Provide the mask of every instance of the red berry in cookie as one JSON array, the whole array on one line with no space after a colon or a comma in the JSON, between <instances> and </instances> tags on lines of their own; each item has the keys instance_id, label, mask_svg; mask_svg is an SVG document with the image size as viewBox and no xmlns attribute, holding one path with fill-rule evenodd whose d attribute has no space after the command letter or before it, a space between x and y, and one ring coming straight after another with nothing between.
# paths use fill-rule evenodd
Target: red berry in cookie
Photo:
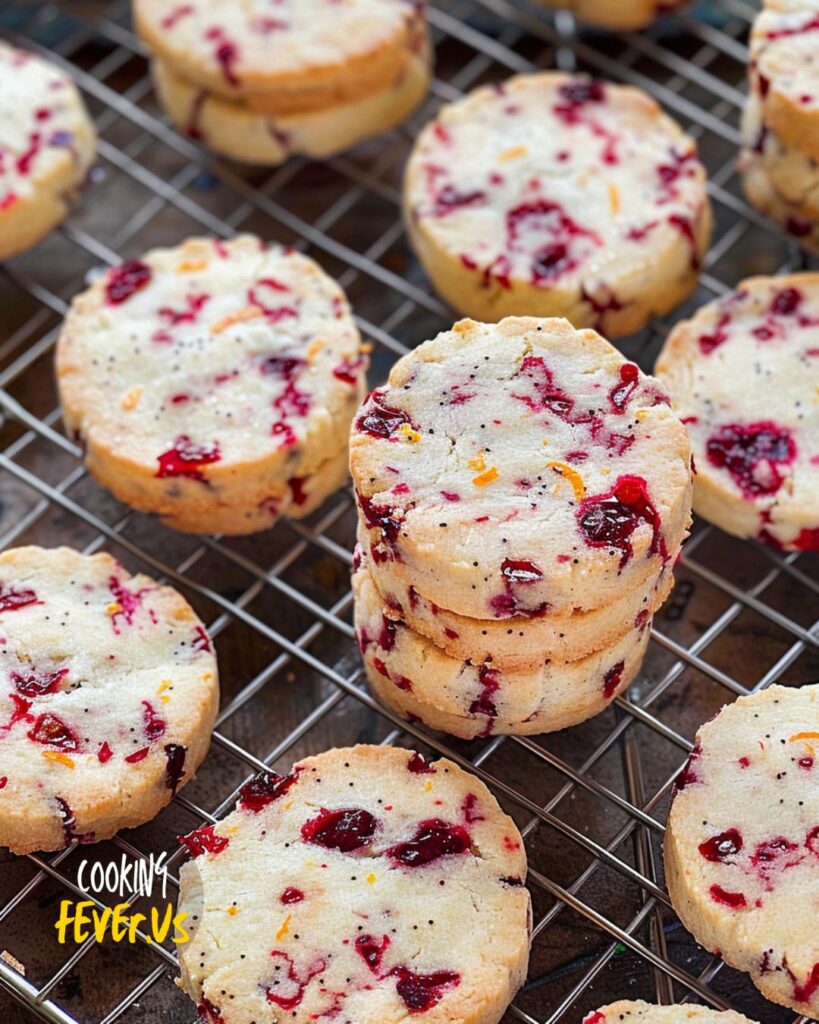
<instances>
[{"instance_id":1,"label":"red berry in cookie","mask_svg":"<svg viewBox=\"0 0 819 1024\"><path fill-rule=\"evenodd\" d=\"M109 838L118 830L143 823L158 813L193 775L207 752L218 699L216 663L203 627L185 600L175 591L144 576L132 576L108 554L84 556L68 548L46 549L26 547L0 553L0 594L21 598L0 602L0 845L18 853L58 849L74 839L85 842Z\"/></svg>"},{"instance_id":2,"label":"red berry in cookie","mask_svg":"<svg viewBox=\"0 0 819 1024\"><path fill-rule=\"evenodd\" d=\"M691 1003L680 1005L654 1005L641 1001L628 1001L624 1000L611 1004L589 1014L583 1019L583 1024L755 1024L740 1013L729 1011L720 1012Z\"/></svg>"},{"instance_id":3,"label":"red berry in cookie","mask_svg":"<svg viewBox=\"0 0 819 1024\"><path fill-rule=\"evenodd\" d=\"M182 840L192 860L180 870L180 909L190 914L191 940L179 949L182 987L196 1003L203 1020L245 1024L283 1018L302 1024L324 1019L389 1022L409 1019L499 1021L526 974L529 939L529 895L524 887L526 860L519 832L483 784L444 759L428 763L411 751L386 747L360 746L326 752L297 763L290 775L245 786L236 810L216 826L205 826ZM492 935L492 942L476 954L475 935ZM260 804L246 796L259 790L273 796Z\"/></svg>"},{"instance_id":4,"label":"red berry in cookie","mask_svg":"<svg viewBox=\"0 0 819 1024\"><path fill-rule=\"evenodd\" d=\"M404 195L410 239L435 286L456 309L479 320L496 321L507 315L566 316L576 327L593 326L612 337L640 329L654 314L668 312L693 290L710 236L711 214L705 188L705 173L692 142L647 95L633 88L550 72L518 76L505 83L484 87L445 107L420 136L408 166Z\"/></svg>"},{"instance_id":5,"label":"red berry in cookie","mask_svg":"<svg viewBox=\"0 0 819 1024\"><path fill-rule=\"evenodd\" d=\"M700 309L693 319L676 325L657 362L657 374L670 391L675 409L688 427L697 471L694 482L694 509L729 533L744 537L756 537L784 550L819 550L819 408L815 399L819 375L819 277L810 273L777 278L754 278L741 283L737 291Z\"/></svg>"},{"instance_id":6,"label":"red berry in cookie","mask_svg":"<svg viewBox=\"0 0 819 1024\"><path fill-rule=\"evenodd\" d=\"M673 801L666 834L665 863L670 896L682 922L705 948L718 952L727 963L747 973L767 998L813 1018L819 1011L819 951L813 898L819 877L819 802L814 758L819 737L819 685L790 688L774 686L729 705L698 732L695 763L689 763Z\"/></svg>"},{"instance_id":7,"label":"red berry in cookie","mask_svg":"<svg viewBox=\"0 0 819 1024\"><path fill-rule=\"evenodd\" d=\"M85 444L88 470L104 485L133 507L160 515L166 523L184 531L248 533L268 527L282 514L301 518L314 510L345 479L347 454L345 434L363 392L367 360L343 293L310 259L244 235L229 242L201 239L146 254L144 258L112 269L75 300L58 342L57 371L67 428Z\"/></svg>"}]
</instances>

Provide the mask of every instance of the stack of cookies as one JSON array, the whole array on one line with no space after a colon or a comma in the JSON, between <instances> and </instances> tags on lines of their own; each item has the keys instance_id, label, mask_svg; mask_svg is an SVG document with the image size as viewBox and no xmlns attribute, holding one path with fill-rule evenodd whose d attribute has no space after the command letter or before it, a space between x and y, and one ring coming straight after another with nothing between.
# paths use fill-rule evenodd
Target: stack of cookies
<instances>
[{"instance_id":1,"label":"stack of cookies","mask_svg":"<svg viewBox=\"0 0 819 1024\"><path fill-rule=\"evenodd\" d=\"M670 407L666 391L592 330L575 330L565 319L509 318L492 325L464 320L399 361L385 386L372 393L354 421L350 463L359 511L359 541L354 570L355 626L371 687L386 705L404 716L464 738L501 733L539 733L577 724L604 709L636 676L647 644L652 617L673 587L672 567L690 523L691 492L690 449L685 429Z\"/></svg>"},{"instance_id":2,"label":"stack of cookies","mask_svg":"<svg viewBox=\"0 0 819 1024\"><path fill-rule=\"evenodd\" d=\"M743 149L741 161L744 189L750 201L810 248L819 249L819 76L816 54L819 17L815 0L769 0L753 26L750 51L750 95L743 119Z\"/></svg>"},{"instance_id":3,"label":"stack of cookies","mask_svg":"<svg viewBox=\"0 0 819 1024\"><path fill-rule=\"evenodd\" d=\"M173 0L135 0L134 14L137 31L153 53L152 71L160 101L179 128L220 154L248 163L276 165L294 153L321 159L400 123L424 99L430 79L431 52L425 18L425 0L277 0L253 0L236 6L205 0L181 4Z\"/></svg>"}]
</instances>

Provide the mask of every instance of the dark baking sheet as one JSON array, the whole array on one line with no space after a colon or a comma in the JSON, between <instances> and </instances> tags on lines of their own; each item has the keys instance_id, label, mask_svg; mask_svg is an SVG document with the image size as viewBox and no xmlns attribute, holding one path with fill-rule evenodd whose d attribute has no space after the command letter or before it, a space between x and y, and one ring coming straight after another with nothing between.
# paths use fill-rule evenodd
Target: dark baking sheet
<instances>
[{"instance_id":1,"label":"dark baking sheet","mask_svg":"<svg viewBox=\"0 0 819 1024\"><path fill-rule=\"evenodd\" d=\"M764 1002L747 980L695 946L663 901L660 847L669 780L683 760L696 727L735 695L775 681L795 686L819 679L817 557L782 557L699 524L678 572L678 587L659 618L642 674L630 695L597 719L557 736L461 743L431 736L430 745L395 726L360 691L359 661L351 635L348 566L355 525L349 496L341 492L304 526L285 524L252 539L222 541L179 536L120 506L83 474L76 447L61 434L52 369L52 343L66 304L95 267L195 233L246 230L303 248L343 282L374 350L372 383L382 380L395 356L452 323L452 314L433 296L407 245L398 216L400 173L412 136L439 104L476 85L535 67L571 66L645 86L697 137L711 176L718 230L701 289L679 316L751 273L803 266L804 258L741 202L734 165L751 5L730 0L673 18L637 38L573 33L571 19L505 0L440 0L430 13L438 48L438 74L431 99L406 126L327 164L295 160L274 172L250 171L216 162L167 128L153 99L143 54L130 29L125 3L0 4L0 28L11 40L49 49L72 64L101 131L99 167L71 221L42 245L0 272L0 544L70 544L92 551L104 546L133 568L166 575L179 585L217 636L224 704L216 742L198 778L157 820L110 843L41 859L0 855L0 946L21 961L51 1020L189 1023L196 1014L172 982L175 970L152 949L104 943L81 951L56 945L53 921L81 858L118 859L122 852L174 850L175 836L222 812L242 780L264 761L284 771L295 758L336 745L386 741L450 751L489 776L499 797L526 832L536 924L529 982L504 1020L578 1023L586 1011L617 997L661 999L692 997L691 987L766 1024L793 1022L794 1015ZM669 325L661 322L621 347L644 367L650 367ZM19 1024L38 1016L11 995L0 963L0 1024Z\"/></svg>"}]
</instances>

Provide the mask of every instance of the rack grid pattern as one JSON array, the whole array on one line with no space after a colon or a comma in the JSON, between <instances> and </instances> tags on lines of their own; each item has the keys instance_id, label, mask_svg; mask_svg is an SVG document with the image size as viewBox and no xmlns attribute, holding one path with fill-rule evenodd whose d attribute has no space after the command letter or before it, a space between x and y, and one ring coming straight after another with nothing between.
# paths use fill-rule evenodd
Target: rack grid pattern
<instances>
[{"instance_id":1,"label":"rack grid pattern","mask_svg":"<svg viewBox=\"0 0 819 1024\"><path fill-rule=\"evenodd\" d=\"M284 523L252 541L181 537L120 506L87 478L78 446L62 432L51 369L54 341L68 303L94 269L197 232L229 236L244 229L296 246L318 259L345 286L373 352L372 384L382 380L395 357L452 323L453 313L433 295L407 248L400 216L400 171L415 133L439 106L481 83L540 68L575 69L644 87L697 138L708 171L718 227L698 293L681 314L753 273L804 268L810 260L742 200L736 174L737 123L743 97L751 5L732 0L680 14L641 36L613 37L578 30L571 15L509 0L433 0L430 14L439 66L427 104L402 128L322 165L295 159L270 172L243 170L214 159L171 128L155 104L144 49L130 28L126 2L3 4L0 35L50 55L73 73L93 112L100 136L98 168L78 209L52 239L0 270L0 545L71 543L90 553L105 547L127 564L176 584L207 621L220 655L224 695L211 754L198 777L155 822L102 845L23 859L0 855L0 955L0 1008L3 1021L39 1018L60 1024L192 1020L193 1008L174 988L174 948L155 944L58 946L50 936L59 899L78 898L77 863L169 852L172 882L181 856L174 836L225 814L244 780L263 767L286 768L304 754L358 741L406 744L450 757L485 780L522 828L529 856L535 919L530 977L503 1021L574 1024L599 1004L621 997L733 1007L769 1024L799 1024L793 1014L765 1003L747 980L698 948L677 923L664 888L660 850L669 791L698 725L731 698L778 682L794 685L819 679L819 588L816 556L783 556L697 523L677 572L679 585L654 627L648 658L638 682L602 716L562 735L451 743L397 719L376 704L364 687L350 623L349 566L355 519L350 496L342 491L306 523ZM622 348L649 369L670 325L659 321Z\"/></svg>"}]
</instances>

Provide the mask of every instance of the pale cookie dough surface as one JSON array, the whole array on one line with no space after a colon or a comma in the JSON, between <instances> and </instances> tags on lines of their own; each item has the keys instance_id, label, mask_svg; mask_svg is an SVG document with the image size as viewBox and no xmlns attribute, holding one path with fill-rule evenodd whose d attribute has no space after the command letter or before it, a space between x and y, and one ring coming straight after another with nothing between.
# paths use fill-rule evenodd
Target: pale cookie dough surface
<instances>
[{"instance_id":1,"label":"pale cookie dough surface","mask_svg":"<svg viewBox=\"0 0 819 1024\"><path fill-rule=\"evenodd\" d=\"M67 216L70 201L84 181L94 158L96 141L94 129L78 90L69 77L53 65L29 53L0 42L0 259L5 259L36 244Z\"/></svg>"},{"instance_id":2,"label":"pale cookie dough surface","mask_svg":"<svg viewBox=\"0 0 819 1024\"><path fill-rule=\"evenodd\" d=\"M452 658L394 616L394 610L384 605L364 562L353 576L356 633L371 689L389 707L405 717L465 739L502 734L538 734L565 729L603 711L635 679L649 640L651 617L630 629L606 648L574 662L549 661L542 657L537 667L515 671L502 670L493 663Z\"/></svg>"},{"instance_id":3,"label":"pale cookie dough surface","mask_svg":"<svg viewBox=\"0 0 819 1024\"><path fill-rule=\"evenodd\" d=\"M418 47L424 31L424 3L411 0L281 0L272 6L268 0L249 0L238 7L215 0L135 0L134 13L136 29L156 55L171 66L181 78L230 98L242 97L249 104L271 114L322 108L376 92L388 85Z\"/></svg>"},{"instance_id":4,"label":"pale cookie dough surface","mask_svg":"<svg viewBox=\"0 0 819 1024\"><path fill-rule=\"evenodd\" d=\"M644 626L666 600L674 585L672 565L664 565L652 587L650 581L613 599L611 603L588 612L576 609L567 614L503 619L473 619L450 611L428 600L411 585L406 585L399 574L392 571L396 563L389 560L374 564L364 532L359 529L361 544L356 551L356 559L368 554L367 566L375 586L381 596L387 616L402 621L413 630L430 640L449 657L478 663L491 660L495 667L513 671L541 666L546 656L565 661L576 661L608 646L633 628Z\"/></svg>"},{"instance_id":5,"label":"pale cookie dough surface","mask_svg":"<svg viewBox=\"0 0 819 1024\"><path fill-rule=\"evenodd\" d=\"M730 705L700 730L690 760L678 779L665 840L665 866L670 895L680 919L704 947L719 953L727 963L746 973L767 998L813 1018L819 1016L819 934L816 927L819 898L819 685L798 688L772 687Z\"/></svg>"},{"instance_id":6,"label":"pale cookie dough surface","mask_svg":"<svg viewBox=\"0 0 819 1024\"><path fill-rule=\"evenodd\" d=\"M819 159L819 64L816 57L819 46L819 2L815 0L776 0L766 5L753 24L750 47L751 90L761 104L765 121L787 145L796 147L807 156Z\"/></svg>"},{"instance_id":7,"label":"pale cookie dough surface","mask_svg":"<svg viewBox=\"0 0 819 1024\"><path fill-rule=\"evenodd\" d=\"M604 1007L587 1015L582 1024L755 1024L746 1017L733 1011L717 1011L693 1004L659 1006L641 1001L628 1001L624 1000Z\"/></svg>"},{"instance_id":8,"label":"pale cookie dough surface","mask_svg":"<svg viewBox=\"0 0 819 1024\"><path fill-rule=\"evenodd\" d=\"M694 289L711 232L711 212L705 189L705 173L692 140L645 94L633 88L552 73L519 76L497 86L481 88L464 99L444 107L419 137L408 165L405 183L405 210L410 237L436 289L460 312L489 322L507 315L564 316L577 326L595 326L610 338L637 330L654 314L668 312Z\"/></svg>"},{"instance_id":9,"label":"pale cookie dough surface","mask_svg":"<svg viewBox=\"0 0 819 1024\"><path fill-rule=\"evenodd\" d=\"M0 554L0 844L17 853L60 849L76 839L85 843L109 838L119 830L152 819L193 776L207 751L218 703L218 683L215 657L206 631L186 601L175 591L144 576L131 576L108 554L85 556L68 548L46 549L25 546Z\"/></svg>"},{"instance_id":10,"label":"pale cookie dough surface","mask_svg":"<svg viewBox=\"0 0 819 1024\"><path fill-rule=\"evenodd\" d=\"M229 242L195 238L176 248L152 250L144 258L110 270L74 301L57 344L57 373L67 428L85 442L88 468L96 478L132 507L159 514L168 524L187 531L246 533L271 525L279 515L303 516L339 485L346 475L346 432L364 390L366 358L343 291L309 258L243 235Z\"/></svg>"},{"instance_id":11,"label":"pale cookie dough surface","mask_svg":"<svg viewBox=\"0 0 819 1024\"><path fill-rule=\"evenodd\" d=\"M690 449L685 429L670 407L667 392L593 331L575 331L566 321L509 318L496 325L464 321L408 354L393 367L386 387L375 390L354 419L350 463L362 520L375 567L389 560L402 581L439 606L475 619L505 619L599 608L639 585L651 591L659 569L675 558L690 521Z\"/></svg>"},{"instance_id":12,"label":"pale cookie dough surface","mask_svg":"<svg viewBox=\"0 0 819 1024\"><path fill-rule=\"evenodd\" d=\"M270 117L201 89L175 76L167 65L155 59L152 64L152 74L161 102L179 129L216 152L235 160L262 165L276 165L294 154L323 158L340 152L403 121L426 96L431 72L429 54L425 52L414 57L385 88L368 96L319 111Z\"/></svg>"},{"instance_id":13,"label":"pale cookie dough surface","mask_svg":"<svg viewBox=\"0 0 819 1024\"><path fill-rule=\"evenodd\" d=\"M301 761L286 778L267 772L242 789L236 810L216 826L207 826L183 840L196 858L181 869L180 908L192 915L192 940L178 949L183 986L208 1024L247 1024L279 1020L302 1024L328 1018L365 1024L398 1024L407 1020L496 1024L525 976L528 956L530 900L525 888L526 860L520 833L483 784L444 759L429 763L411 751L386 747L362 746L330 751Z\"/></svg>"},{"instance_id":14,"label":"pale cookie dough surface","mask_svg":"<svg viewBox=\"0 0 819 1024\"><path fill-rule=\"evenodd\" d=\"M816 398L819 379L819 274L797 274L788 276L750 279L740 284L736 292L702 308L692 320L679 323L669 337L657 363L656 373L671 394L674 408L688 428L695 460L694 510L727 531L741 537L757 537L785 550L819 550L819 405Z\"/></svg>"}]
</instances>

